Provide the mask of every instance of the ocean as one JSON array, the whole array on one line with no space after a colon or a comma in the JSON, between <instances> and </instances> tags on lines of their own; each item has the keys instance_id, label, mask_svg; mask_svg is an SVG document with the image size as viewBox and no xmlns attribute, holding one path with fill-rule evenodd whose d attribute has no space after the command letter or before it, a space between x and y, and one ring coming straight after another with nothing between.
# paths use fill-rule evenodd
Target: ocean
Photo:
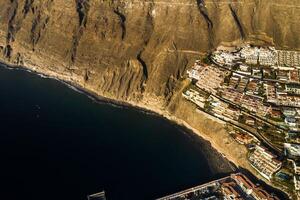
<instances>
[{"instance_id":1,"label":"ocean","mask_svg":"<svg viewBox=\"0 0 300 200\"><path fill-rule=\"evenodd\" d=\"M142 200L153 199L213 180L219 176L210 166L214 160L206 155L207 151L213 151L206 141L197 140L183 129L160 117L125 106L119 106L105 102L97 101L83 93L72 89L62 82L33 74L23 70L11 70L0 66L0 150L1 154L0 177L2 183L1 194L1 199L20 200L86 200L87 195L106 190L107 200Z\"/></svg>"}]
</instances>

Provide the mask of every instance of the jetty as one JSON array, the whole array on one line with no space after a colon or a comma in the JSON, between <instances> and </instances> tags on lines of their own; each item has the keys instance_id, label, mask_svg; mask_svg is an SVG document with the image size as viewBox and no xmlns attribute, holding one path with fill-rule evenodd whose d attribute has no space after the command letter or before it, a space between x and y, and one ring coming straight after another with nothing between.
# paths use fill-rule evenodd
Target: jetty
<instances>
[{"instance_id":1,"label":"jetty","mask_svg":"<svg viewBox=\"0 0 300 200\"><path fill-rule=\"evenodd\" d=\"M185 199L189 197L199 198L212 199L217 199L216 193L220 187L222 183L227 181L231 178L229 177L230 176L226 177L213 181L194 187L187 189L183 191L160 198L156 199L157 200L168 200L181 199Z\"/></svg>"},{"instance_id":2,"label":"jetty","mask_svg":"<svg viewBox=\"0 0 300 200\"><path fill-rule=\"evenodd\" d=\"M105 191L104 191L90 195L87 196L87 199L90 200L106 200Z\"/></svg>"},{"instance_id":3,"label":"jetty","mask_svg":"<svg viewBox=\"0 0 300 200\"><path fill-rule=\"evenodd\" d=\"M279 198L275 195L266 191L264 187L258 185L258 184L254 183L245 175L241 173L235 173L226 177L197 186L180 192L163 197L155 200L194 200L198 199L205 200L231 199L259 200L265 199L266 200L279 200Z\"/></svg>"}]
</instances>

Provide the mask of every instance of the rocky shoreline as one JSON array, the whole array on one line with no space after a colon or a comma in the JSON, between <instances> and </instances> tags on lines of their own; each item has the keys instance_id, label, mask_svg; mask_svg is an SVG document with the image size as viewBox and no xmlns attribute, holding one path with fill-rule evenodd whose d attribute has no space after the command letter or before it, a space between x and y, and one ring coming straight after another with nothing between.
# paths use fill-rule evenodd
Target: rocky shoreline
<instances>
[{"instance_id":1,"label":"rocky shoreline","mask_svg":"<svg viewBox=\"0 0 300 200\"><path fill-rule=\"evenodd\" d=\"M53 72L49 72L42 70L38 68L27 66L18 66L1 61L0 60L0 64L5 65L12 69L20 69L27 70L32 73L34 73L63 82L63 83L74 87L80 91L83 92L90 97L97 101L99 101L112 104L117 105L133 108L146 113L149 114L158 116L168 120L172 123L176 124L176 125L185 129L190 133L192 133L200 137L211 144L212 148L214 149L222 155L229 161L235 164L235 168L240 167L245 167L241 163L236 161L236 159L227 151L219 146L214 140L193 127L183 120L171 115L168 111L159 109L146 105L142 105L138 103L130 101L128 102L115 99L108 97L103 96L95 92L85 88L77 82L72 82L76 79L68 78L66 80L65 76L58 74L53 74ZM219 123L219 121L214 119L211 117L208 119L215 122L215 123ZM202 113L207 119L206 113Z\"/></svg>"},{"instance_id":2,"label":"rocky shoreline","mask_svg":"<svg viewBox=\"0 0 300 200\"><path fill-rule=\"evenodd\" d=\"M106 103L127 108L135 109L141 112L152 115L164 118L165 119L177 126L192 137L197 142L207 142L207 149L211 148L212 152L207 155L206 159L212 159L211 155L213 154L218 155L221 160L215 159L210 165L211 169L216 170L216 177L220 178L221 175L225 175L242 170L244 172L252 174L256 179L260 180L264 184L268 184L275 188L282 190L269 182L268 182L249 165L246 156L247 152L246 148L233 140L229 135L224 128L224 124L221 124L219 120L216 119L203 112L198 111L192 114L199 114L203 120L207 122L207 126L201 131L197 128L194 127L184 120L172 114L166 109L162 109L154 106L144 105L131 101L124 101L104 96L103 94L99 94L95 91L85 88L81 83L80 79L71 78L60 74L45 70L43 68L28 66L21 66L8 63L4 61L0 61L0 64L11 69L16 69L28 71L44 77L54 79L61 82L93 99L95 101L101 103ZM216 126L223 127L213 136L208 132L212 126ZM189 108L193 108L188 101L183 103L189 104ZM233 149L237 150L241 154L236 154ZM219 133L224 133L220 136L218 136ZM223 163L227 160L226 164Z\"/></svg>"},{"instance_id":3,"label":"rocky shoreline","mask_svg":"<svg viewBox=\"0 0 300 200\"><path fill-rule=\"evenodd\" d=\"M209 155L213 154L218 156L218 159L214 159L218 162L211 162L214 164L211 166L217 173L217 177L219 173L220 174L227 174L236 171L238 168L234 163L224 156L224 154L216 149L208 138L206 139L202 137L200 133L197 133L198 131L194 129L186 123L174 117L167 113L160 111L155 111L148 107L144 107L139 104L134 103L130 103L105 97L99 95L94 92L90 91L75 83L61 79L57 76L50 75L42 71L32 70L32 68L16 66L17 65L8 64L4 62L0 61L0 66L2 66L14 70L22 70L39 75L43 78L48 78L56 80L61 82L77 92L82 93L90 98L94 101L98 103L103 103L110 104L114 106L118 106L123 108L134 109L140 112L150 115L163 118L179 128L183 132L188 134L195 142L205 144L207 151L211 149L212 150ZM212 160L215 158L207 156L207 160Z\"/></svg>"},{"instance_id":4,"label":"rocky shoreline","mask_svg":"<svg viewBox=\"0 0 300 200\"><path fill-rule=\"evenodd\" d=\"M181 127L188 131L188 132L198 136L207 141L211 144L212 148L214 149L226 158L230 162L235 164L234 168L241 167L245 167L234 160L237 160L227 152L217 144L211 138L200 132L200 131L193 127L183 120L171 115L168 111L162 111L162 110L145 105L144 106L138 103L132 102L127 102L114 99L102 96L93 91L87 89L75 82L71 82L71 79L64 79L64 76L58 75L60 74L55 75L51 73L47 73L47 71L37 70L40 68L34 68L26 66L22 67L0 61L0 64L8 66L13 69L17 68L19 69L28 70L33 73L55 79L64 83L72 86L83 92L90 97L97 101L99 101L132 108L137 109L144 112L148 114L155 115L166 119L180 127ZM219 120L215 120L216 123L219 123ZM211 116L209 120L214 120ZM203 114L207 118L206 113L203 113Z\"/></svg>"}]
</instances>

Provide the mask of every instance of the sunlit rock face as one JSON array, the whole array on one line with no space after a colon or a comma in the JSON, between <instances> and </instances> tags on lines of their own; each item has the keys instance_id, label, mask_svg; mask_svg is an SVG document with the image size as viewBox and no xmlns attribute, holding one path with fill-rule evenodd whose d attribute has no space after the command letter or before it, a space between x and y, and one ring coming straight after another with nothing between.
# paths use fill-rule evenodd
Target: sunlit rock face
<instances>
[{"instance_id":1,"label":"sunlit rock face","mask_svg":"<svg viewBox=\"0 0 300 200\"><path fill-rule=\"evenodd\" d=\"M182 86L181 79L187 67L191 65L199 56L201 52L209 51L221 44L238 44L245 41L250 41L257 44L272 44L279 48L300 49L300 4L298 0L243 0L239 1L203 0L0 0L0 52L2 60L20 65L31 66L55 73L72 77L72 81L95 91L99 94L121 100L127 100L139 102L151 100L164 107L170 104Z\"/></svg>"}]
</instances>

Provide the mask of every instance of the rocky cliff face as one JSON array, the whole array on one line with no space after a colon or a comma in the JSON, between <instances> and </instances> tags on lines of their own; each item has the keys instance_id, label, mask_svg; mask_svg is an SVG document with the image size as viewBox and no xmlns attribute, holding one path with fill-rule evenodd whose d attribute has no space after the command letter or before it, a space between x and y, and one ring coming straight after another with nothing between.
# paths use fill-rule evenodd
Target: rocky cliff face
<instances>
[{"instance_id":1,"label":"rocky cliff face","mask_svg":"<svg viewBox=\"0 0 300 200\"><path fill-rule=\"evenodd\" d=\"M300 49L300 0L0 0L0 61L16 65L24 66L33 70L71 82L99 95L144 107L159 113L192 129L206 139L232 162L255 173L246 160L247 151L244 146L240 146L229 137L222 123L215 121L205 114L198 113L193 105L181 98L181 92L189 82L184 77L186 69L190 66L205 52L212 50L220 44L238 44L244 42L250 42L258 44L273 44L279 48ZM214 166L218 168L228 168L220 166Z\"/></svg>"},{"instance_id":2,"label":"rocky cliff face","mask_svg":"<svg viewBox=\"0 0 300 200\"><path fill-rule=\"evenodd\" d=\"M257 43L270 43L282 48L300 49L300 4L298 0L231 0L227 1L215 0L53 0L0 0L0 49L1 59L7 62L28 66L46 72L59 74L68 77L79 84L105 96L121 100L138 102L149 101L154 102L163 107L169 105L183 85L181 80L187 67L197 59L201 53L212 49L221 43L238 43L244 41L251 41Z\"/></svg>"}]
</instances>

